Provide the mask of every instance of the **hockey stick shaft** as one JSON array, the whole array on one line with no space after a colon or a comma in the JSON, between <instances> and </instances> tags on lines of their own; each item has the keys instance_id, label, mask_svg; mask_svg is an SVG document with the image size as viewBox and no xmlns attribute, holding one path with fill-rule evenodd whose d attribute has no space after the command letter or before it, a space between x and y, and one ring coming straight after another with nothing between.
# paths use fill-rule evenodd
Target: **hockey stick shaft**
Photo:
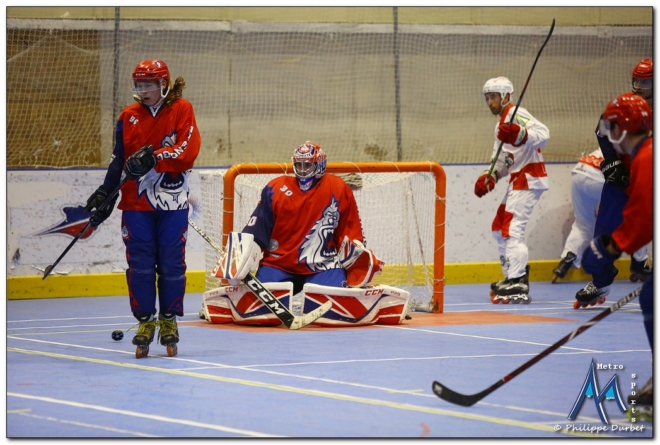
<instances>
[{"instance_id":1,"label":"hockey stick shaft","mask_svg":"<svg viewBox=\"0 0 660 445\"><path fill-rule=\"evenodd\" d=\"M51 273L54 268L62 259L85 232L91 224L91 217L82 229L70 243L67 247L56 260L53 264L46 267L42 280L46 279ZM121 188L128 178L122 172L122 176L119 184L106 199L97 209L97 212L105 209L111 203L114 198L119 192Z\"/></svg>"},{"instance_id":2,"label":"hockey stick shaft","mask_svg":"<svg viewBox=\"0 0 660 445\"><path fill-rule=\"evenodd\" d=\"M555 19L553 19L550 30L543 44L539 50L524 86L510 119L509 124L512 123L522 100L539 58L544 48L548 42L554 30L555 24ZM501 140L495 155L491 160L490 168L486 177L485 184L488 184L488 179L492 173L494 169L497 160L501 152L504 142Z\"/></svg>"},{"instance_id":3,"label":"hockey stick shaft","mask_svg":"<svg viewBox=\"0 0 660 445\"><path fill-rule=\"evenodd\" d=\"M272 313L278 317L286 327L293 330L298 329L314 321L321 316L331 308L332 303L328 302L308 314L298 317L295 316L251 273L248 273L243 280L245 284L252 292ZM224 255L224 250L207 235L190 217L188 221L192 228L220 254Z\"/></svg>"},{"instance_id":4,"label":"hockey stick shaft","mask_svg":"<svg viewBox=\"0 0 660 445\"><path fill-rule=\"evenodd\" d=\"M433 382L432 389L437 396L446 401L463 406L471 406L493 392L497 389L553 352L603 319L629 302L640 294L642 287L640 287L618 301L549 347L486 389L476 394L468 395L461 394L450 389L436 381Z\"/></svg>"}]
</instances>

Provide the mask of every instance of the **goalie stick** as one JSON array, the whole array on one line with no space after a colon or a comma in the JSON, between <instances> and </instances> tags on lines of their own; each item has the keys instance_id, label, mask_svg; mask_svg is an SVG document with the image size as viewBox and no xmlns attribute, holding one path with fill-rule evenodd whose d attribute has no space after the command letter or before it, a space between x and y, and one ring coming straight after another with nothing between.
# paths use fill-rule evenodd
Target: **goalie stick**
<instances>
[{"instance_id":1,"label":"goalie stick","mask_svg":"<svg viewBox=\"0 0 660 445\"><path fill-rule=\"evenodd\" d=\"M511 117L509 123L510 124L512 123L522 100L531 77L534 70L537 62L543 50L550 38L553 32L555 25L555 19L553 19L550 30L543 44L538 52L535 60L529 74ZM504 142L500 140L500 143L497 152L491 160L491 164L486 177L485 178L484 184L488 185L488 179L492 174L497 160L501 152Z\"/></svg>"},{"instance_id":2,"label":"goalie stick","mask_svg":"<svg viewBox=\"0 0 660 445\"><path fill-rule=\"evenodd\" d=\"M462 394L452 390L436 381L433 382L432 389L435 394L442 399L451 403L463 406L471 406L493 392L506 383L577 336L630 301L638 296L641 291L642 287L640 287L618 301L611 306L588 321L519 367L488 388L478 393L470 395Z\"/></svg>"},{"instance_id":3,"label":"goalie stick","mask_svg":"<svg viewBox=\"0 0 660 445\"><path fill-rule=\"evenodd\" d=\"M91 216L86 224L52 265L47 266L44 271L44 275L42 279L43 280L47 278L55 267L89 227L91 223ZM119 192L121 188L128 178L123 172L119 184L106 199L97 209L97 212L107 207L113 199Z\"/></svg>"},{"instance_id":4,"label":"goalie stick","mask_svg":"<svg viewBox=\"0 0 660 445\"><path fill-rule=\"evenodd\" d=\"M266 288L263 285L253 274L248 272L243 282L262 303L275 315L279 318L286 327L292 330L297 330L313 322L330 310L332 306L332 302L328 301L309 313L299 316L295 316ZM192 228L220 254L224 255L224 250L219 246L193 221L189 217L188 221Z\"/></svg>"}]
</instances>

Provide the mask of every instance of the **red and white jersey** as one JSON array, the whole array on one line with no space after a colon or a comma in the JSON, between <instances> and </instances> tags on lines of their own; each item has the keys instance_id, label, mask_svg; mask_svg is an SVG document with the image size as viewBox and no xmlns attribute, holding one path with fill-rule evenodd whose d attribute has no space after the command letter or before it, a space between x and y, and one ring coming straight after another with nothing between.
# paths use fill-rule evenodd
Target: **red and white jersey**
<instances>
[{"instance_id":1,"label":"red and white jersey","mask_svg":"<svg viewBox=\"0 0 660 445\"><path fill-rule=\"evenodd\" d=\"M261 198L247 225L241 231L253 234L257 243L264 249L264 256L260 264L275 267L292 274L307 275L330 269L342 267L337 258L337 251L345 237L365 243L357 205L351 189L341 178L331 174L326 174L308 191L302 193L294 176L280 176L270 181L262 191Z\"/></svg>"},{"instance_id":2,"label":"red and white jersey","mask_svg":"<svg viewBox=\"0 0 660 445\"><path fill-rule=\"evenodd\" d=\"M179 98L170 105L163 104L154 117L147 106L136 103L125 108L119 116L117 124L117 133L121 138L116 145L114 156L123 156L124 161L144 146L151 144L154 148L154 154L158 160L154 168L138 180L126 181L122 187L121 200L117 208L124 210L176 210L188 208L188 179L195 160L200 150L201 140L192 105L189 101Z\"/></svg>"},{"instance_id":3,"label":"red and white jersey","mask_svg":"<svg viewBox=\"0 0 660 445\"><path fill-rule=\"evenodd\" d=\"M509 190L527 190L531 189L546 190L550 187L541 150L547 143L549 139L549 131L547 127L531 115L525 108L519 107L513 122L527 130L527 141L518 147L505 143L495 164L494 170L498 173L500 179L510 175ZM493 149L493 158L497 152L501 141L497 139L498 128L500 124L508 123L515 108L512 103L505 107L494 131L495 141Z\"/></svg>"},{"instance_id":4,"label":"red and white jersey","mask_svg":"<svg viewBox=\"0 0 660 445\"><path fill-rule=\"evenodd\" d=\"M623 210L623 223L613 231L612 237L621 250L631 255L638 250L652 241L653 237L653 138L649 137L642 141L640 146L631 158L630 185L626 188L629 198Z\"/></svg>"},{"instance_id":5,"label":"red and white jersey","mask_svg":"<svg viewBox=\"0 0 660 445\"><path fill-rule=\"evenodd\" d=\"M604 183L605 181L604 177L600 169L600 165L604 158L601 149L599 148L592 152L581 157L572 171L573 174L580 174L588 177L597 182Z\"/></svg>"}]
</instances>

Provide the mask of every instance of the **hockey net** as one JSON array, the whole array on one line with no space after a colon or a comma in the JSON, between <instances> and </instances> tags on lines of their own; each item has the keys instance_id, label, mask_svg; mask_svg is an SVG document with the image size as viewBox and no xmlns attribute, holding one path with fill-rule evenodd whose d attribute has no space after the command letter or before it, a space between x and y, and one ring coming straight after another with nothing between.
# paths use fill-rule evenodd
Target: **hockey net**
<instances>
[{"instance_id":1,"label":"hockey net","mask_svg":"<svg viewBox=\"0 0 660 445\"><path fill-rule=\"evenodd\" d=\"M327 163L327 173L337 174L352 188L357 202L367 244L385 264L383 271L371 284L386 284L404 289L411 293L411 308L418 311L443 313L444 283L445 174L441 166L432 162L402 162L398 163ZM261 190L269 181L280 175L292 173L291 164L237 164L226 170L200 170L202 200L201 207L202 221L206 234L217 244L223 246L229 232L242 230L259 201ZM206 290L218 287L221 283L211 273L219 254L208 244L205 251Z\"/></svg>"},{"instance_id":2,"label":"hockey net","mask_svg":"<svg viewBox=\"0 0 660 445\"><path fill-rule=\"evenodd\" d=\"M182 95L193 104L203 145L195 166L227 166L240 162L279 162L290 157L289 148L312 135L337 160L364 162L435 160L443 165L459 163L487 163L491 154L493 117L483 102L482 86L488 78L504 75L510 78L519 94L551 22L544 26L429 25L400 24L395 43L393 23L360 23L360 8L347 8L346 23L292 23L203 20L67 19L7 19L7 167L106 167L113 151L114 121L125 106L132 104L131 73L140 60L157 57L167 62L172 77L183 76L188 86ZM642 59L653 55L653 26L558 26L540 58L522 105L551 130L551 141L544 155L546 161L572 162L595 148L593 130L606 102L630 88L631 69Z\"/></svg>"}]
</instances>

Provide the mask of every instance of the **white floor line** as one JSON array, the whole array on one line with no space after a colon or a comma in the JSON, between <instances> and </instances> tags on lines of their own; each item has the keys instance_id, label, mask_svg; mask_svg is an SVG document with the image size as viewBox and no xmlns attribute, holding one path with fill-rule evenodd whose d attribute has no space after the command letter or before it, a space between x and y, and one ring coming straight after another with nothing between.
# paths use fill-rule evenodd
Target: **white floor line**
<instances>
[{"instance_id":1,"label":"white floor line","mask_svg":"<svg viewBox=\"0 0 660 445\"><path fill-rule=\"evenodd\" d=\"M164 436L159 436L150 434L142 433L120 429L98 425L74 421L64 420L49 416L42 416L25 412L9 410L7 412L7 417L11 414L20 415L37 419L44 420L88 428L95 429L117 433L127 434L128 435L142 437L159 438ZM14 437L15 439L19 439L21 437Z\"/></svg>"},{"instance_id":2,"label":"white floor line","mask_svg":"<svg viewBox=\"0 0 660 445\"><path fill-rule=\"evenodd\" d=\"M116 409L98 405L93 405L82 403L58 399L11 392L7 392L7 397L14 397L70 406L78 408L95 410L115 414L169 423L209 429L251 437L283 437L253 431L233 428L220 425L211 424L156 415L142 413L133 411Z\"/></svg>"}]
</instances>

